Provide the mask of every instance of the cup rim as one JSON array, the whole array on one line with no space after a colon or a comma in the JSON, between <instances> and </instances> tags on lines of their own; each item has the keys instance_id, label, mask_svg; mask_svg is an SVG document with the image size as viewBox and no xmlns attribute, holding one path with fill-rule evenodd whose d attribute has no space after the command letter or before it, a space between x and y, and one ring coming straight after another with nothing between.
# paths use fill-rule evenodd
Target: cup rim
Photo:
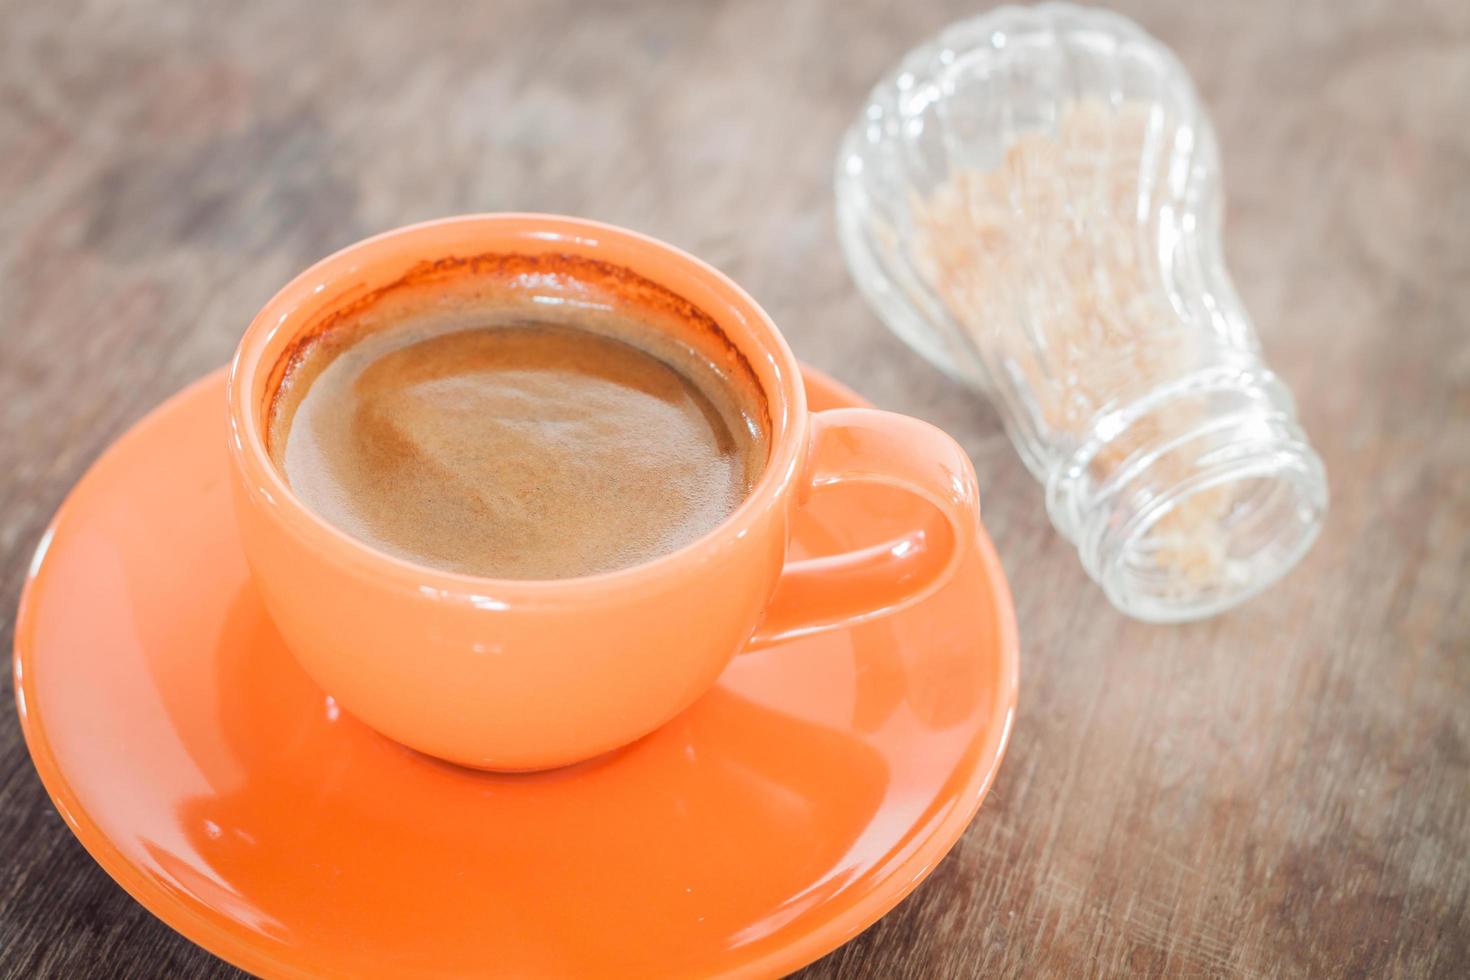
<instances>
[{"instance_id":1,"label":"cup rim","mask_svg":"<svg viewBox=\"0 0 1470 980\"><path fill-rule=\"evenodd\" d=\"M798 362L768 314L740 286L711 265L677 247L638 232L594 220L545 213L507 212L452 216L402 226L362 239L320 259L281 287L251 320L230 362L226 386L230 432L229 447L250 500L316 552L361 572L388 577L435 598L465 601L483 608L507 608L510 598L548 598L571 591L623 592L644 590L650 583L676 576L689 565L714 562L789 492L799 471L808 428L806 400ZM719 299L722 309L694 303L723 328L736 321L753 334L761 350L750 350L732 338L747 359L764 361L772 382L755 373L766 399L771 428L768 461L756 485L725 519L693 541L647 561L610 571L563 579L512 579L473 575L436 568L384 552L326 521L299 499L269 456L253 395L261 372L270 372L275 365L266 361L267 351L283 330L291 337L314 320L338 296L319 300L335 286L349 285L365 259L401 256L409 264L448 256L415 252L415 246L440 233L476 233L503 242L519 239L544 252L549 241L565 246L566 253L601 259L608 243L637 257L614 262L684 297L678 282L666 282L647 267L657 263L688 285ZM482 254L498 251L492 244Z\"/></svg>"}]
</instances>

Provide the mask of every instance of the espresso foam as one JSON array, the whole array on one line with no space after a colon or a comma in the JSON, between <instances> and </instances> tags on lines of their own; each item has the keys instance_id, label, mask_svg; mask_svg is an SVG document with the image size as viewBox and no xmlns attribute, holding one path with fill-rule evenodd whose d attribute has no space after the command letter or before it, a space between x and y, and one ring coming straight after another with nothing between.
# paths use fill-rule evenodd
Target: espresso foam
<instances>
[{"instance_id":1,"label":"espresso foam","mask_svg":"<svg viewBox=\"0 0 1470 980\"><path fill-rule=\"evenodd\" d=\"M542 314L524 304L496 309L445 306L327 337L288 368L269 431L270 452L295 494L318 516L388 554L454 572L513 579L569 578L631 566L677 549L717 526L738 506L760 475L766 456L765 433L729 379L694 347L617 310L561 308Z\"/></svg>"}]
</instances>

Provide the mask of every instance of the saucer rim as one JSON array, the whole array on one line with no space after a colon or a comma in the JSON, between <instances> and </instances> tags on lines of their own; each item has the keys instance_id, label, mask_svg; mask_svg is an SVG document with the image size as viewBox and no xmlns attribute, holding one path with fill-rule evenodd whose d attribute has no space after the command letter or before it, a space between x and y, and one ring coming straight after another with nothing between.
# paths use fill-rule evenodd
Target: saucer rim
<instances>
[{"instance_id":1,"label":"saucer rim","mask_svg":"<svg viewBox=\"0 0 1470 980\"><path fill-rule=\"evenodd\" d=\"M224 390L227 364L205 374L156 405L109 444L70 489L49 522L28 565L17 609L12 655L12 672L17 714L27 750L53 806L89 855L131 898L175 932L228 963L261 977L313 977L311 972L263 952L249 938L205 915L208 906L193 907L154 881L125 856L85 810L51 750L25 663L34 657L32 613L35 583L43 570L55 530L79 504L93 478L201 390L215 384ZM1018 701L1019 639L1011 590L993 543L982 523L977 528L977 553L991 587L982 592L994 607L998 662L994 709L1001 723L985 727L965 789L950 796L948 809L914 848L886 870L879 871L871 887L847 907L785 943L709 977L783 976L802 968L852 940L901 903L921 884L964 834L992 786L1008 747ZM801 380L846 405L867 408L871 403L831 376L801 361Z\"/></svg>"}]
</instances>

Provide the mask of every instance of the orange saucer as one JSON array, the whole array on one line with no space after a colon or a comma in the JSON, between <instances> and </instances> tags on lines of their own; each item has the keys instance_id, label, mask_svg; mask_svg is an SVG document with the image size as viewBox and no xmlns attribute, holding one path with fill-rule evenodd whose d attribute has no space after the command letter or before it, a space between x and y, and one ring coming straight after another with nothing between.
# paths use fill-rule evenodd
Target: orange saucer
<instances>
[{"instance_id":1,"label":"orange saucer","mask_svg":"<svg viewBox=\"0 0 1470 980\"><path fill-rule=\"evenodd\" d=\"M249 582L232 519L226 468L223 372L216 372L175 397L120 439L76 486L40 545L19 610L14 663L18 711L33 759L59 811L96 860L136 899L184 936L261 976L772 976L798 968L856 935L912 890L962 833L991 783L1006 742L1016 698L1016 634L1008 589L988 538L957 580L918 606L890 618L737 658L711 693L663 729L615 755L550 773L506 776L462 770L414 753L364 728L315 688L281 645ZM795 548L812 555L885 538L914 525L913 498L869 486L837 488L814 499L795 532ZM857 402L855 396L812 371L807 386L814 410Z\"/></svg>"}]
</instances>

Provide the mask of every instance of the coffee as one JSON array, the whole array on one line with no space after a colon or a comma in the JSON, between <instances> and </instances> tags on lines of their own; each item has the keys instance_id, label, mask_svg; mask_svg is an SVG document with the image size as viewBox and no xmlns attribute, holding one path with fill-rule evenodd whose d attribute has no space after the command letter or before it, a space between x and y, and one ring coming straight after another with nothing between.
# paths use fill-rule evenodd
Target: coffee
<instances>
[{"instance_id":1,"label":"coffee","mask_svg":"<svg viewBox=\"0 0 1470 980\"><path fill-rule=\"evenodd\" d=\"M457 299L440 295L344 322L296 352L284 373L269 421L268 444L272 458L298 498L328 522L386 553L436 568L475 575L517 579L559 579L610 571L648 561L691 542L723 521L749 493L765 464L767 437L751 381L720 362L719 345L703 344L676 319L600 303L535 303L530 296Z\"/></svg>"}]
</instances>

